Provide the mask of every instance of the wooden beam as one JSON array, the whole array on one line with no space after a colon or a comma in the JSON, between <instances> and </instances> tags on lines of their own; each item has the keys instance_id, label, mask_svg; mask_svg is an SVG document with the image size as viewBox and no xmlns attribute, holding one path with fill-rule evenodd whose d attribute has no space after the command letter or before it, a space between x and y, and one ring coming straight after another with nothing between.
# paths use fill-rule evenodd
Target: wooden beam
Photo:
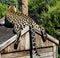
<instances>
[{"instance_id":1,"label":"wooden beam","mask_svg":"<svg viewBox=\"0 0 60 58\"><path fill-rule=\"evenodd\" d=\"M55 38L51 36L48 34L47 33L47 38L56 44L59 45L59 41Z\"/></svg>"},{"instance_id":2,"label":"wooden beam","mask_svg":"<svg viewBox=\"0 0 60 58\"><path fill-rule=\"evenodd\" d=\"M53 56L53 52L48 52L44 53L41 53L40 56L42 58Z\"/></svg>"},{"instance_id":3,"label":"wooden beam","mask_svg":"<svg viewBox=\"0 0 60 58\"><path fill-rule=\"evenodd\" d=\"M2 58L26 58L28 56L30 56L30 51L22 51L24 52L19 51L21 52L16 52L12 53L2 54ZM29 57L29 58L30 58L31 57Z\"/></svg>"},{"instance_id":4,"label":"wooden beam","mask_svg":"<svg viewBox=\"0 0 60 58\"><path fill-rule=\"evenodd\" d=\"M17 35L16 35L12 37L8 40L2 44L0 44L0 51L3 49L16 40Z\"/></svg>"}]
</instances>

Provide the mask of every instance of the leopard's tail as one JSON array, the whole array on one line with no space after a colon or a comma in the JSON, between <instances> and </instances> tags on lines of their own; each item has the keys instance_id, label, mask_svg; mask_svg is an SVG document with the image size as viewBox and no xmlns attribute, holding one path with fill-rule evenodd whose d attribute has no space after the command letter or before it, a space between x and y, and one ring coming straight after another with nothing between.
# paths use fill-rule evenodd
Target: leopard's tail
<instances>
[{"instance_id":1,"label":"leopard's tail","mask_svg":"<svg viewBox=\"0 0 60 58\"><path fill-rule=\"evenodd\" d=\"M36 30L32 29L32 47L33 45L34 52L36 56L40 56L38 53L36 45L36 42L35 31Z\"/></svg>"}]
</instances>

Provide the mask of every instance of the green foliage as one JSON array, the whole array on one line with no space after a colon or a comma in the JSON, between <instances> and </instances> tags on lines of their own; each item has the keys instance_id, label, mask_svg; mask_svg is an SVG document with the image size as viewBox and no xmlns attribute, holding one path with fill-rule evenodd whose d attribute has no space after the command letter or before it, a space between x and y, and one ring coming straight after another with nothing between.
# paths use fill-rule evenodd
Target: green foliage
<instances>
[{"instance_id":1,"label":"green foliage","mask_svg":"<svg viewBox=\"0 0 60 58\"><path fill-rule=\"evenodd\" d=\"M57 1L58 0L46 0L46 1L50 6L54 6Z\"/></svg>"},{"instance_id":2,"label":"green foliage","mask_svg":"<svg viewBox=\"0 0 60 58\"><path fill-rule=\"evenodd\" d=\"M0 3L0 18L2 18L6 13L7 9L7 5L3 4Z\"/></svg>"},{"instance_id":3,"label":"green foliage","mask_svg":"<svg viewBox=\"0 0 60 58\"><path fill-rule=\"evenodd\" d=\"M9 5L15 5L18 9L18 1L16 0L0 0L0 18L2 18L6 13L8 6Z\"/></svg>"},{"instance_id":4,"label":"green foliage","mask_svg":"<svg viewBox=\"0 0 60 58\"><path fill-rule=\"evenodd\" d=\"M29 0L29 14L40 25L44 26L44 28L45 28L48 34L50 34L52 36L58 39L58 40L60 40L60 29L56 29L56 27L58 27L59 26L60 27L60 0L48 0L48 2L47 2L47 0L42 0L42 1L41 0L37 0L35 1L35 0ZM59 53L60 53L60 45L59 45ZM49 2L49 3L48 2ZM60 56L59 56L60 57Z\"/></svg>"},{"instance_id":5,"label":"green foliage","mask_svg":"<svg viewBox=\"0 0 60 58\"><path fill-rule=\"evenodd\" d=\"M47 12L48 10L47 5L45 1L46 0L31 0L33 1L29 0L29 13L30 17L31 17L37 22L38 22L40 21L35 19L40 19L40 16L42 12L43 11Z\"/></svg>"},{"instance_id":6,"label":"green foliage","mask_svg":"<svg viewBox=\"0 0 60 58\"><path fill-rule=\"evenodd\" d=\"M60 34L59 33L60 31L55 28L55 27L60 26L60 1L57 1L56 5L55 6L51 6L48 11L48 12L50 15L51 19L48 20L50 20L55 31L54 32L52 35L58 39L60 38ZM53 30L53 29L52 28L52 30ZM49 30L48 31L49 33ZM51 35L51 32L50 33Z\"/></svg>"},{"instance_id":7,"label":"green foliage","mask_svg":"<svg viewBox=\"0 0 60 58\"><path fill-rule=\"evenodd\" d=\"M33 1L29 0L29 14L37 23L41 25L41 23L43 27L44 26L47 32L48 33L58 39L60 38L60 33L59 35L60 30L55 29L55 27L60 26L60 22L59 24L60 20L60 1L54 0L56 1L52 0L49 0L49 2L51 5L47 4L47 1L45 0L31 0ZM52 2L52 3L51 4L51 2ZM52 4L53 4L54 5L52 5Z\"/></svg>"},{"instance_id":8,"label":"green foliage","mask_svg":"<svg viewBox=\"0 0 60 58\"><path fill-rule=\"evenodd\" d=\"M59 53L58 58L60 58L60 54Z\"/></svg>"},{"instance_id":9,"label":"green foliage","mask_svg":"<svg viewBox=\"0 0 60 58\"><path fill-rule=\"evenodd\" d=\"M11 5L15 5L15 7L18 3L17 0L0 0L0 1L2 4Z\"/></svg>"}]
</instances>

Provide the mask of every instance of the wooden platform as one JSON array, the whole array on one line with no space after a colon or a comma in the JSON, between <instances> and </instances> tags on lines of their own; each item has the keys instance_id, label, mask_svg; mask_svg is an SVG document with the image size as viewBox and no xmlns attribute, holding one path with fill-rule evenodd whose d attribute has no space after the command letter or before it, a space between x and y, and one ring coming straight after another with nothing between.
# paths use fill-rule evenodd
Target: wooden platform
<instances>
[{"instance_id":1,"label":"wooden platform","mask_svg":"<svg viewBox=\"0 0 60 58\"><path fill-rule=\"evenodd\" d=\"M4 26L0 26L0 31L1 33L0 33L1 41L0 42L2 43L0 44L0 58L8 58L9 57L9 58L32 58L33 57L34 58L38 57L34 55L33 49L31 50L30 46L31 47L30 44L31 42L30 41L32 39L30 38L30 32L29 31L30 29L29 29L29 26L26 27L21 32L20 42L18 48L17 49L14 49L14 44L15 44L16 38L18 36L12 32L13 30L12 28L8 28ZM47 34L47 40L44 43L41 36L41 34L38 31L36 31L35 36L36 36L36 44L38 49L38 53L40 54L40 58L56 58L58 53L58 44L59 44L59 41L52 37L53 37ZM32 53L31 53L32 50ZM5 34L7 34L5 35ZM4 36L6 36L4 37ZM4 32L4 33L3 32ZM6 38L5 37L6 37ZM4 38L5 38L5 39Z\"/></svg>"}]
</instances>

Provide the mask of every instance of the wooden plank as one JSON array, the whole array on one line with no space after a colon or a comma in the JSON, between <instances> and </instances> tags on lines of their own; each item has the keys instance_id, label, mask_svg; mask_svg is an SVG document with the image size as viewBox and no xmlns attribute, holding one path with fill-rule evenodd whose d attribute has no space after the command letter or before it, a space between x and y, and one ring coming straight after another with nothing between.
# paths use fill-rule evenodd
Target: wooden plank
<instances>
[{"instance_id":1,"label":"wooden plank","mask_svg":"<svg viewBox=\"0 0 60 58\"><path fill-rule=\"evenodd\" d=\"M17 58L30 58L30 56L24 56L22 57L16 57ZM15 58L15 57L14 57L14 58Z\"/></svg>"},{"instance_id":2,"label":"wooden plank","mask_svg":"<svg viewBox=\"0 0 60 58\"><path fill-rule=\"evenodd\" d=\"M43 58L51 57L52 55L52 58L53 58L53 51L53 47L47 47L49 48L44 48L38 49L38 52L40 55L40 58ZM35 56L33 52L33 58L38 58L39 58L39 57L37 57L36 54Z\"/></svg>"},{"instance_id":3,"label":"wooden plank","mask_svg":"<svg viewBox=\"0 0 60 58\"><path fill-rule=\"evenodd\" d=\"M53 52L49 52L47 53L42 53L41 52L40 57L46 57L53 56Z\"/></svg>"},{"instance_id":4,"label":"wooden plank","mask_svg":"<svg viewBox=\"0 0 60 58\"><path fill-rule=\"evenodd\" d=\"M53 56L48 56L50 57L40 57L43 58L53 58Z\"/></svg>"},{"instance_id":5,"label":"wooden plank","mask_svg":"<svg viewBox=\"0 0 60 58\"><path fill-rule=\"evenodd\" d=\"M56 46L56 58L58 58L58 46Z\"/></svg>"},{"instance_id":6,"label":"wooden plank","mask_svg":"<svg viewBox=\"0 0 60 58\"><path fill-rule=\"evenodd\" d=\"M29 26L25 27L21 32L21 36L25 34L25 33L29 31Z\"/></svg>"},{"instance_id":7,"label":"wooden plank","mask_svg":"<svg viewBox=\"0 0 60 58\"><path fill-rule=\"evenodd\" d=\"M30 58L30 51L20 51L20 52L6 53L6 54L2 54L2 58L7 58L7 57L10 57L10 58L26 58L27 57L27 58ZM49 47L49 48L41 48L41 49L38 49L38 53L39 53L41 58L44 58L44 57L50 57L53 56L53 48L52 47ZM33 54L33 58L35 58L36 56L34 56L34 53L32 53ZM32 51L33 52L33 51Z\"/></svg>"},{"instance_id":8,"label":"wooden plank","mask_svg":"<svg viewBox=\"0 0 60 58\"><path fill-rule=\"evenodd\" d=\"M55 38L51 36L48 34L47 33L47 38L56 44L59 45L59 41Z\"/></svg>"},{"instance_id":9,"label":"wooden plank","mask_svg":"<svg viewBox=\"0 0 60 58\"><path fill-rule=\"evenodd\" d=\"M10 44L14 41L16 40L17 35L14 36L2 44L0 46L0 51Z\"/></svg>"},{"instance_id":10,"label":"wooden plank","mask_svg":"<svg viewBox=\"0 0 60 58\"><path fill-rule=\"evenodd\" d=\"M41 53L40 56L37 56L33 55L33 58L37 58L38 57L43 58L47 58L52 56L52 58L53 58L53 52L50 52L46 53Z\"/></svg>"},{"instance_id":11,"label":"wooden plank","mask_svg":"<svg viewBox=\"0 0 60 58\"><path fill-rule=\"evenodd\" d=\"M19 52L11 53L6 54L2 54L2 58L9 58L7 57L12 58L27 58L25 57L29 58L30 56L30 52L28 51L23 51ZM41 49L37 50L40 52L37 53L39 53L41 58L48 57L52 56L53 54L54 53L48 48L46 49L45 49L41 50L43 49L39 50ZM37 57L33 55L33 58ZM39 51L43 50L42 51L42 52ZM49 49L49 51L47 50ZM48 51L45 51L46 50ZM46 52L43 52L44 51Z\"/></svg>"},{"instance_id":12,"label":"wooden plank","mask_svg":"<svg viewBox=\"0 0 60 58\"><path fill-rule=\"evenodd\" d=\"M27 51L30 47L30 37L29 32L28 32L25 37L26 40L25 41L26 45L25 43L25 48Z\"/></svg>"},{"instance_id":13,"label":"wooden plank","mask_svg":"<svg viewBox=\"0 0 60 58\"><path fill-rule=\"evenodd\" d=\"M30 58L30 56L26 55L25 56L21 56L17 54L5 54L7 55L2 55L2 58L9 58L7 57L12 58ZM48 53L40 54L40 58L51 58L49 57L53 58L53 53L51 51L50 53L46 54ZM33 55L33 58L37 58L38 57Z\"/></svg>"},{"instance_id":14,"label":"wooden plank","mask_svg":"<svg viewBox=\"0 0 60 58\"><path fill-rule=\"evenodd\" d=\"M28 50L30 47L30 43L29 32L28 32L22 36L20 40L19 47L20 45L19 50Z\"/></svg>"},{"instance_id":15,"label":"wooden plank","mask_svg":"<svg viewBox=\"0 0 60 58\"><path fill-rule=\"evenodd\" d=\"M28 51L24 51L22 52L18 52L5 54L2 54L2 58L9 58L7 57L12 58L20 58L18 57L23 58L29 56L30 56L30 52Z\"/></svg>"},{"instance_id":16,"label":"wooden plank","mask_svg":"<svg viewBox=\"0 0 60 58\"><path fill-rule=\"evenodd\" d=\"M38 49L38 53L45 53L48 52L46 53L51 52L53 51L53 47L48 47L46 48L42 48Z\"/></svg>"},{"instance_id":17,"label":"wooden plank","mask_svg":"<svg viewBox=\"0 0 60 58\"><path fill-rule=\"evenodd\" d=\"M54 43L53 50L53 54L54 52L53 58L56 58L57 57L56 52L57 52L56 49L56 45Z\"/></svg>"},{"instance_id":18,"label":"wooden plank","mask_svg":"<svg viewBox=\"0 0 60 58\"><path fill-rule=\"evenodd\" d=\"M36 43L37 47L44 47L53 46L53 42L52 42L49 40L47 39L44 43L42 37L38 34L36 32Z\"/></svg>"},{"instance_id":19,"label":"wooden plank","mask_svg":"<svg viewBox=\"0 0 60 58\"><path fill-rule=\"evenodd\" d=\"M1 52L0 54L0 58L3 58L1 56Z\"/></svg>"}]
</instances>

